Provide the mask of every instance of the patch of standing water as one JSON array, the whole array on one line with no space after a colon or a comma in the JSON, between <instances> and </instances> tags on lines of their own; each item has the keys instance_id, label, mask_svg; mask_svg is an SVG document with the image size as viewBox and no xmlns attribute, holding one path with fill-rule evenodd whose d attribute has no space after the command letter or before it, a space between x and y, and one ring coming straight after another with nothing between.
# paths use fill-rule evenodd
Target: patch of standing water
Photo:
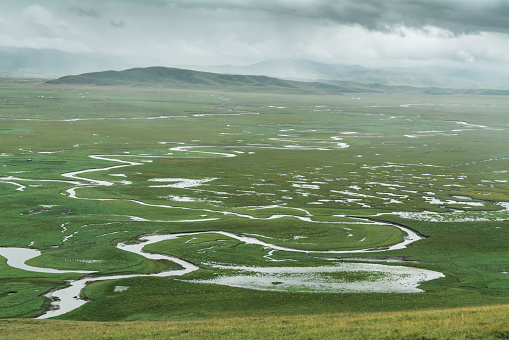
<instances>
[{"instance_id":1,"label":"patch of standing water","mask_svg":"<svg viewBox=\"0 0 509 340\"><path fill-rule=\"evenodd\" d=\"M186 282L216 284L242 288L262 290L300 292L354 293L363 292L392 293L418 293L423 291L417 287L422 282L444 277L443 273L411 267L395 266L361 263L342 263L334 266L312 267L279 267L275 268L257 267L248 267L213 265L216 269L237 270L242 274L226 275L206 280L190 280ZM348 275L358 275L364 278L349 280ZM336 278L337 273L344 273L344 279Z\"/></svg>"},{"instance_id":2,"label":"patch of standing water","mask_svg":"<svg viewBox=\"0 0 509 340\"><path fill-rule=\"evenodd\" d=\"M115 286L113 292L122 292L126 291L129 287L130 286Z\"/></svg>"},{"instance_id":3,"label":"patch of standing water","mask_svg":"<svg viewBox=\"0 0 509 340\"><path fill-rule=\"evenodd\" d=\"M187 188L199 186L202 184L217 179L215 178L208 178L197 180L193 179L175 178L152 178L154 179L150 179L147 181L158 182L176 182L172 184L158 185L151 185L148 187L153 187L162 188L166 187L175 188Z\"/></svg>"},{"instance_id":4,"label":"patch of standing water","mask_svg":"<svg viewBox=\"0 0 509 340\"><path fill-rule=\"evenodd\" d=\"M165 198L169 199L173 201L180 202L205 202L205 200L195 198L191 197L183 196L167 195L169 196L162 196L158 198Z\"/></svg>"}]
</instances>

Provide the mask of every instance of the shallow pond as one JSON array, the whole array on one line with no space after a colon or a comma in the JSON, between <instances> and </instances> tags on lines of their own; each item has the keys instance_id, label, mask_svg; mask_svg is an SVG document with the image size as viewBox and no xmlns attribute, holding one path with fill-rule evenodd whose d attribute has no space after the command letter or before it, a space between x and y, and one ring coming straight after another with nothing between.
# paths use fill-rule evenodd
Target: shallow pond
<instances>
[{"instance_id":1,"label":"shallow pond","mask_svg":"<svg viewBox=\"0 0 509 340\"><path fill-rule=\"evenodd\" d=\"M216 284L250 289L280 291L301 292L355 293L367 293L371 292L384 293L418 293L424 291L416 287L422 282L444 277L443 273L416 268L400 266L390 266L378 264L354 263L342 263L331 266L311 267L282 267L272 268L223 266L219 265L213 266L220 269L238 270L240 274L224 275L206 280L193 280L189 282Z\"/></svg>"}]
</instances>

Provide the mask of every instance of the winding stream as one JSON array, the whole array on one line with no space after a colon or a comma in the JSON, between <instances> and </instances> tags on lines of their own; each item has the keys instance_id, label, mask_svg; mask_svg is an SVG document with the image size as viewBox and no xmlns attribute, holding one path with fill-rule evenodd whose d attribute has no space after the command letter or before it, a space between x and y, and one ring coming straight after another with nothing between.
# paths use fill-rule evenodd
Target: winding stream
<instances>
[{"instance_id":1,"label":"winding stream","mask_svg":"<svg viewBox=\"0 0 509 340\"><path fill-rule=\"evenodd\" d=\"M118 243L117 248L137 254L153 260L169 260L177 263L182 266L183 270L171 270L153 274L134 274L94 277L87 277L74 281L69 281L69 287L49 292L45 296L51 300L51 306L39 319L49 318L61 315L80 307L87 302L79 297L82 290L89 282L148 276L166 277L171 276L180 276L199 269L196 265L181 259L167 255L146 253L142 249L146 245L183 236L214 233L235 239L245 244L258 245L272 251L283 251L305 253L328 254L338 254L376 252L401 249L418 240L423 238L412 230L397 224L368 221L356 223L369 224L390 225L403 231L406 235L401 243L382 248L370 248L344 251L336 250L322 250L318 251L306 250L284 247L262 241L254 237L239 235L223 231L211 231L158 235L142 236L137 244ZM127 155L90 155L94 159L118 162L122 164L101 168L96 168L70 172L61 175L69 180L42 180L64 182L74 186L66 191L69 197L76 199L107 201L118 200L116 199L98 199L78 197L76 193L77 189L86 187L111 186L114 182L90 179L81 176L85 173L110 170L124 167L145 164L140 162L122 160L118 157L167 157L169 156ZM41 254L38 250L23 248L0 248L0 255L6 257L9 266L29 271L48 273L95 273L90 271L66 271L47 268L32 267L25 264L26 261ZM225 211L221 211L165 205L151 204L136 200L128 200L137 204L154 207L193 210L204 212L220 213L226 216L235 216L249 219L268 220L291 217L308 222L317 223L353 224L357 222L324 222L314 221L311 214L305 210L307 216L281 215L275 215L265 218L258 218L251 215ZM384 271L390 273L407 269L405 276L414 275L417 279L403 281L401 287L411 287L406 292L415 292L419 291L416 287L420 282L444 276L440 273L413 268L377 265L378 267L382 266ZM231 154L214 152L190 151L190 147L175 147L174 151L180 151L212 153L222 157L235 157L237 154ZM16 185L22 190L22 185L14 181L36 181L9 176L0 179L0 181L8 181ZM355 264L343 264L335 266L331 266L325 271L334 270L340 270L338 266L346 266ZM284 273L286 269L280 266L279 270ZM209 283L228 284L228 283L209 282ZM308 270L306 267L300 270ZM304 209L294 208L298 210Z\"/></svg>"},{"instance_id":2,"label":"winding stream","mask_svg":"<svg viewBox=\"0 0 509 340\"><path fill-rule=\"evenodd\" d=\"M385 249L369 249L344 251L334 250L318 251L304 250L279 246L265 242L253 237L244 236L222 231L197 232L144 236L139 239L140 243L132 244L118 243L117 248L137 254L153 260L170 260L182 266L183 270L171 270L153 274L132 274L96 277L92 278L87 277L74 281L70 281L68 287L45 294L47 298L51 300L50 309L37 319L44 319L62 315L79 307L88 302L79 297L83 288L90 282L138 277L154 276L159 277L180 276L199 269L199 267L187 261L169 255L147 253L142 250L147 245L184 236L214 233L236 239L246 244L258 245L266 249L306 253L324 253L337 254L386 251L392 249L401 249L409 240ZM440 273L414 268L377 265L370 269L393 274L397 272L405 271L408 275L412 275L415 279L392 280L390 287L395 286L394 281L399 282L393 290L408 292L420 292L416 287L420 282L444 276ZM30 271L49 273L94 273L89 271L60 270L27 266L24 262L41 254L38 250L23 248L0 248L0 255L7 257L7 263L13 267ZM371 283L371 286L383 284L387 287L389 281ZM288 268L270 268L270 270L285 272ZM346 291L344 282L340 288L335 291ZM349 270L359 270L352 267L354 264L340 264L344 266L352 266ZM341 269L330 266L326 271ZM302 268L299 270L309 272L310 268ZM229 285L241 287L237 282ZM228 285L227 281L217 283ZM205 283L216 283L211 281ZM369 290L373 288L364 287Z\"/></svg>"},{"instance_id":3,"label":"winding stream","mask_svg":"<svg viewBox=\"0 0 509 340\"><path fill-rule=\"evenodd\" d=\"M173 270L152 274L132 274L109 276L90 278L84 278L74 281L70 281L70 286L65 288L47 293L45 296L51 300L50 309L36 319L45 319L61 315L80 307L88 301L79 298L82 289L90 282L138 277L156 276L157 277L178 276L186 274L199 269L196 265L178 258L162 254L154 254L143 252L142 248L149 244L159 242L159 238L149 237L142 238L140 243L129 245L122 243L117 244L117 248L138 254L148 259L157 260L170 260L180 265L185 269L179 270ZM174 238L169 236L167 239Z\"/></svg>"},{"instance_id":4,"label":"winding stream","mask_svg":"<svg viewBox=\"0 0 509 340\"><path fill-rule=\"evenodd\" d=\"M199 269L199 267L187 261L169 255L147 253L142 250L147 245L184 236L214 233L236 239L246 244L256 244L268 249L308 253L332 253L339 254L372 251L384 251L367 249L363 250L337 251L332 250L326 251L310 251L278 246L261 241L253 237L243 236L221 231L199 232L144 236L139 239L140 243L132 244L118 243L117 248L137 254L153 260L170 260L182 266L183 270L171 270L153 274L132 274L96 277L92 278L87 277L74 281L70 281L68 287L45 294L47 298L51 300L51 307L37 319L44 319L62 315L79 307L88 302L79 297L83 288L90 282L138 277L146 277L150 276L159 277L180 276ZM389 287L392 291L407 292L421 292L416 287L420 282L443 277L443 274L432 271L409 267L360 264L364 270L379 271L394 275L399 274L405 274L400 278L371 282L369 286L363 288L368 291L385 291L375 287L382 285ZM41 253L32 249L21 248L0 248L0 254L8 259L8 264L17 268L40 272L51 273L80 272L78 271L57 271L53 269L46 268L28 267L19 260L13 262L13 257L20 253L27 253L26 259L37 256ZM343 263L336 266L321 267L323 272L346 270L359 270L359 264ZM236 269L261 272L264 268L229 267L225 269ZM346 291L353 290L343 283L339 283L334 291ZM215 283L243 287L242 285L235 282L228 284L228 281L213 282L203 281L203 283ZM281 267L277 268L268 268L269 271L283 273L287 272L288 268ZM313 271L309 268L292 268L298 270L306 272ZM362 289L362 284L353 283L358 286L356 290ZM348 267L344 269L337 266ZM3 251L7 249L11 251Z\"/></svg>"}]
</instances>

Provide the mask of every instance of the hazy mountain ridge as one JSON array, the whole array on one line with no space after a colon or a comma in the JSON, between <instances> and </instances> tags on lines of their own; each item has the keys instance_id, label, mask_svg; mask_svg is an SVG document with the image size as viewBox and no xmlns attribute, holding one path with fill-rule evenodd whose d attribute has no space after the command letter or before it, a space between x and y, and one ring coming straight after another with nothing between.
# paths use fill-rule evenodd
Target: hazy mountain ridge
<instances>
[{"instance_id":1,"label":"hazy mountain ridge","mask_svg":"<svg viewBox=\"0 0 509 340\"><path fill-rule=\"evenodd\" d=\"M225 65L209 66L183 66L186 68L203 71L237 74L243 74L266 75L286 79L306 81L349 81L362 84L381 84L389 86L434 87L457 89L492 89L505 90L509 89L509 75L503 73L495 74L482 74L468 69L452 68L434 68L430 67L410 68L370 68L358 65L328 64L308 60L290 59L272 60L244 66Z\"/></svg>"},{"instance_id":2,"label":"hazy mountain ridge","mask_svg":"<svg viewBox=\"0 0 509 340\"><path fill-rule=\"evenodd\" d=\"M509 90L509 74L502 70L495 72L482 72L471 68L437 67L426 66L418 67L396 67L370 68L359 65L331 64L304 59L281 59L277 60L268 60L245 66L231 65L192 66L185 65L178 68L225 74L246 75L260 75L288 80L313 81L335 84L339 81L353 82L362 88L362 84L379 84L389 86L403 86L427 88L432 87L455 89L486 89ZM119 56L101 55L86 53L70 53L49 49L18 48L10 47L0 47L0 74L4 76L49 78L100 70L114 70L126 69L131 66Z\"/></svg>"},{"instance_id":3,"label":"hazy mountain ridge","mask_svg":"<svg viewBox=\"0 0 509 340\"><path fill-rule=\"evenodd\" d=\"M111 69L117 67L122 67L123 61L118 57L113 61L104 56L84 53L80 54L74 53L70 53L49 49L14 48L0 47L0 73L4 75L22 77L37 75L42 78L58 77L67 74L89 72L95 70Z\"/></svg>"},{"instance_id":4,"label":"hazy mountain ridge","mask_svg":"<svg viewBox=\"0 0 509 340\"><path fill-rule=\"evenodd\" d=\"M67 84L109 86L150 86L188 88L196 88L219 89L229 91L240 91L269 92L274 91L292 93L331 94L354 93L403 93L426 94L476 94L509 95L509 90L461 89L456 89L432 87L391 86L378 83L364 84L348 81L330 79L319 82L309 82L288 80L265 76L255 75L224 74L163 67L150 67L146 68L135 68L122 71L109 71L88 73L66 76L53 80L47 81L48 84Z\"/></svg>"},{"instance_id":5,"label":"hazy mountain ridge","mask_svg":"<svg viewBox=\"0 0 509 340\"><path fill-rule=\"evenodd\" d=\"M249 65L182 66L178 68L207 72L235 75L249 75L264 76L288 80L326 83L338 86L346 86L350 88L341 90L345 92L361 92L366 91L366 84L368 89L376 88L381 91L394 91L393 87L432 88L480 90L484 89L509 90L509 75L502 71L495 73L487 73L465 68L427 67L406 68L402 67L380 68L370 68L358 65L330 64L303 59L281 59L264 61ZM69 74L78 74L100 70L114 70L125 69L130 66L120 57L106 56L83 53L69 53L48 49L12 48L0 47L0 74L9 77L38 77L43 78L58 77ZM407 89L406 92L420 92L415 89ZM381 84L390 88L380 87Z\"/></svg>"}]
</instances>

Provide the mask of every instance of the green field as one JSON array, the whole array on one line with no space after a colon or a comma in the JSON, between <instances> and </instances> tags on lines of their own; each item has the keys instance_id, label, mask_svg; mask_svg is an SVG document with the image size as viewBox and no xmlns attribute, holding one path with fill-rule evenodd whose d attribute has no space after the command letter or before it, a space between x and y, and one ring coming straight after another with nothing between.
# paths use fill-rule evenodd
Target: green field
<instances>
[{"instance_id":1,"label":"green field","mask_svg":"<svg viewBox=\"0 0 509 340\"><path fill-rule=\"evenodd\" d=\"M508 306L490 306L488 307L466 307L454 309L379 313L327 314L288 316L290 315L239 317L227 317L204 320L110 322L81 322L62 320L48 320L6 319L0 320L0 338L5 339L171 339L273 339L279 338L292 339L457 339L481 339L486 340L507 339L509 335L509 323L507 319Z\"/></svg>"},{"instance_id":2,"label":"green field","mask_svg":"<svg viewBox=\"0 0 509 340\"><path fill-rule=\"evenodd\" d=\"M329 95L224 91L220 89L173 89L157 87L104 87L2 81L0 85L0 247L33 248L42 253L26 262L29 267L94 271L89 277L137 274L148 275L90 282L80 296L91 301L55 319L81 321L185 320L192 321L223 318L304 317L326 313L396 312L509 304L508 220L509 216L509 118L509 96L434 96L402 94L365 94ZM44 294L84 275L77 273L43 273L14 268L0 255L0 318L30 318L42 315L51 304ZM117 248L118 243L134 244L148 234L185 234L144 247L145 252L174 256L192 263L200 268L183 276L157 277L152 274L182 268L170 260L154 260ZM363 289L363 282L374 282L383 289L402 267L410 268L399 277L410 277L409 271L420 269L444 274L418 286L420 293L393 291L372 292ZM258 285L234 286L223 283L233 278L258 281ZM422 238L405 247L390 247L404 242L411 231ZM350 269L317 274L311 269L336 266ZM279 274L268 275L247 271L243 267L271 269ZM364 263L380 265L388 271L371 271ZM343 283L354 287L346 293L334 286ZM269 246L246 242L240 237L249 237Z\"/></svg>"}]
</instances>

